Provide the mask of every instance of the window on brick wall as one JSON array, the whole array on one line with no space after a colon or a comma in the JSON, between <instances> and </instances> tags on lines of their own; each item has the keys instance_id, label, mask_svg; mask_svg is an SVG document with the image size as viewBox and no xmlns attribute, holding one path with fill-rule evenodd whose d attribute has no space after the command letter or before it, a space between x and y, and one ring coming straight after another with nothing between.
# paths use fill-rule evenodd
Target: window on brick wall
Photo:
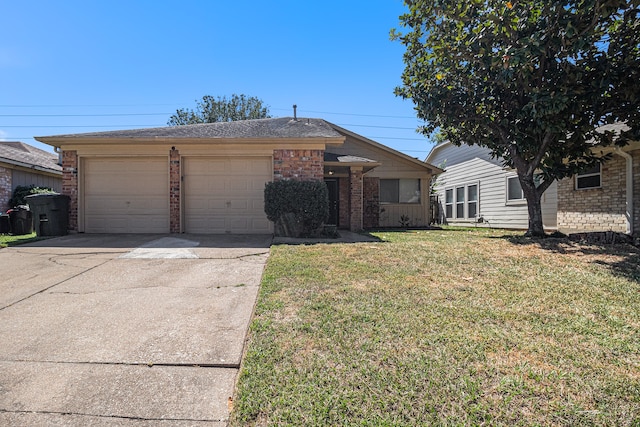
<instances>
[{"instance_id":1,"label":"window on brick wall","mask_svg":"<svg viewBox=\"0 0 640 427\"><path fill-rule=\"evenodd\" d=\"M586 189L601 188L601 165L599 164L594 167L581 173L576 175L575 182L575 189Z\"/></svg>"},{"instance_id":2,"label":"window on brick wall","mask_svg":"<svg viewBox=\"0 0 640 427\"><path fill-rule=\"evenodd\" d=\"M380 204L419 204L421 200L420 197L420 179L380 179Z\"/></svg>"}]
</instances>

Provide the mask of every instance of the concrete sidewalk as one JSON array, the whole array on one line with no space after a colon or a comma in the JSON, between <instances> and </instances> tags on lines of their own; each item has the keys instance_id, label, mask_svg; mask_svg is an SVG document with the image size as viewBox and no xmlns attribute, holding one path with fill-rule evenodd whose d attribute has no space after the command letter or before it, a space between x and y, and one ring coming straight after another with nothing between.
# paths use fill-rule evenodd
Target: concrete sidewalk
<instances>
[{"instance_id":1,"label":"concrete sidewalk","mask_svg":"<svg viewBox=\"0 0 640 427\"><path fill-rule=\"evenodd\" d=\"M229 414L228 399L232 396L246 335L272 236L227 236L73 235L0 250L0 264L4 273L0 279L0 425L84 426L89 425L182 426L203 425L222 426L227 424Z\"/></svg>"}]
</instances>

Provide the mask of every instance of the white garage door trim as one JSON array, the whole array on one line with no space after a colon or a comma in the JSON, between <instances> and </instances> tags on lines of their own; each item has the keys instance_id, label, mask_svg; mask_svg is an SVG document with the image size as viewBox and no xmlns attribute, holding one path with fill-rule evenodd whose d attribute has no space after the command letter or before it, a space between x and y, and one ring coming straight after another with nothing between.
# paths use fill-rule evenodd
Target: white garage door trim
<instances>
[{"instance_id":1,"label":"white garage door trim","mask_svg":"<svg viewBox=\"0 0 640 427\"><path fill-rule=\"evenodd\" d=\"M183 177L183 203L184 232L189 233L212 234L267 234L272 233L272 225L264 212L264 184L272 180L273 172L273 161L271 157L264 156L212 157L182 157Z\"/></svg>"},{"instance_id":2,"label":"white garage door trim","mask_svg":"<svg viewBox=\"0 0 640 427\"><path fill-rule=\"evenodd\" d=\"M81 159L82 175L82 194L81 231L89 233L169 233L169 161L167 156L141 157L86 157Z\"/></svg>"}]
</instances>

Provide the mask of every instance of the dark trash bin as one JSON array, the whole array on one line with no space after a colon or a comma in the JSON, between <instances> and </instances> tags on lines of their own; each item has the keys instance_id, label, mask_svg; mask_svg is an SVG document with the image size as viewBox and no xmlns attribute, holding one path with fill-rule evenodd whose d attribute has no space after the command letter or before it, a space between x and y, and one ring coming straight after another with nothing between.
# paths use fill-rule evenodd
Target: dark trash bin
<instances>
[{"instance_id":1,"label":"dark trash bin","mask_svg":"<svg viewBox=\"0 0 640 427\"><path fill-rule=\"evenodd\" d=\"M69 196L58 194L36 194L25 197L25 201L28 203L33 215L35 230L38 236L60 236L68 234L69 212Z\"/></svg>"},{"instance_id":2,"label":"dark trash bin","mask_svg":"<svg viewBox=\"0 0 640 427\"><path fill-rule=\"evenodd\" d=\"M16 235L21 235L30 234L34 231L33 228L33 220L32 213L27 206L18 206L8 211L10 224L11 234Z\"/></svg>"},{"instance_id":3,"label":"dark trash bin","mask_svg":"<svg viewBox=\"0 0 640 427\"><path fill-rule=\"evenodd\" d=\"M10 225L10 218L8 214L0 214L0 234L6 234L10 233L11 230Z\"/></svg>"}]
</instances>

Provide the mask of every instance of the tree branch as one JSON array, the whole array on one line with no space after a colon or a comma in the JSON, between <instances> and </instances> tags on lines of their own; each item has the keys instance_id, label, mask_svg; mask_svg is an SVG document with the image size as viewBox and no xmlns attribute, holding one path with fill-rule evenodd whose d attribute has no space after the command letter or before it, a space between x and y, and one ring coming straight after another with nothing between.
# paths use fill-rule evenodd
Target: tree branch
<instances>
[{"instance_id":1,"label":"tree branch","mask_svg":"<svg viewBox=\"0 0 640 427\"><path fill-rule=\"evenodd\" d=\"M540 146L536 155L529 164L527 170L527 174L532 174L538 166L542 160L542 159L547 152L549 145L551 142L553 134L550 132L546 132L541 146Z\"/></svg>"}]
</instances>

